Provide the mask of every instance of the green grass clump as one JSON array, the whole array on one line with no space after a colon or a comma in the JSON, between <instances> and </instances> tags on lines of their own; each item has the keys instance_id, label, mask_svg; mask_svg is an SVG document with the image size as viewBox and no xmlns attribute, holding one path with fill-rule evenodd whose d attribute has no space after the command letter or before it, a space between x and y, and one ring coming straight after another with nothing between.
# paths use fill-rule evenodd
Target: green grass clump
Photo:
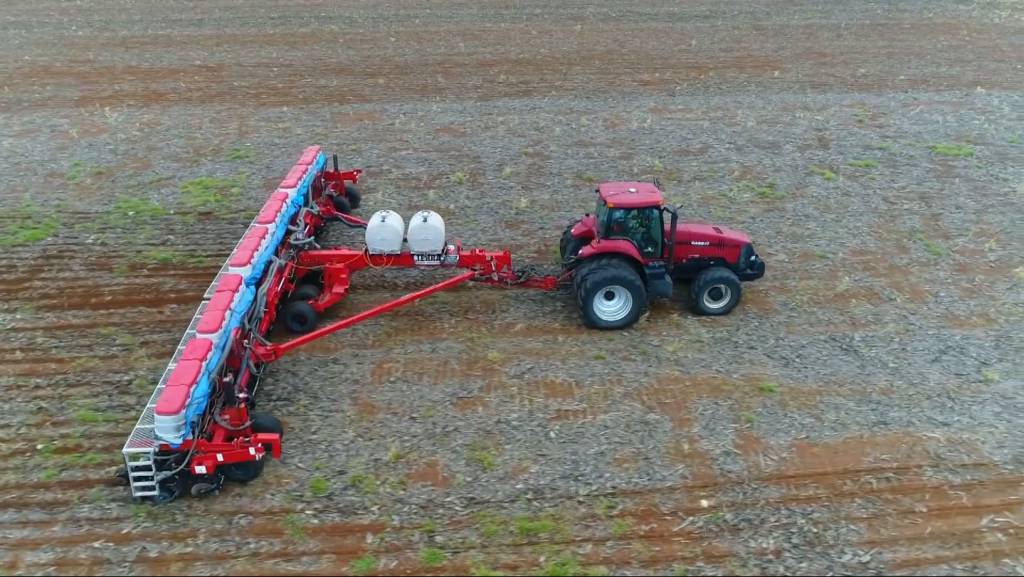
<instances>
[{"instance_id":1,"label":"green grass clump","mask_svg":"<svg viewBox=\"0 0 1024 577\"><path fill-rule=\"evenodd\" d=\"M578 559L571 555L561 555L548 560L545 564L532 574L536 575L552 577L587 576L602 576L608 574L608 570L603 567L583 568Z\"/></svg>"},{"instance_id":2,"label":"green grass clump","mask_svg":"<svg viewBox=\"0 0 1024 577\"><path fill-rule=\"evenodd\" d=\"M252 158L252 153L249 149L241 147L235 147L227 152L226 159L234 161L241 161L248 160Z\"/></svg>"},{"instance_id":3,"label":"green grass clump","mask_svg":"<svg viewBox=\"0 0 1024 577\"><path fill-rule=\"evenodd\" d=\"M777 393L779 389L779 385L775 383L770 382L766 382L759 385L759 389L762 393L769 394L773 394Z\"/></svg>"},{"instance_id":4,"label":"green grass clump","mask_svg":"<svg viewBox=\"0 0 1024 577\"><path fill-rule=\"evenodd\" d=\"M231 207L233 203L240 195L246 179L244 175L237 175L229 178L209 177L201 177L183 182L180 187L184 203L191 209L202 212L219 212Z\"/></svg>"},{"instance_id":5,"label":"green grass clump","mask_svg":"<svg viewBox=\"0 0 1024 577\"><path fill-rule=\"evenodd\" d=\"M365 575L370 573L378 566L378 560L371 555L367 554L353 561L350 565L352 572L357 575Z\"/></svg>"},{"instance_id":6,"label":"green grass clump","mask_svg":"<svg viewBox=\"0 0 1024 577\"><path fill-rule=\"evenodd\" d=\"M96 165L88 164L80 160L74 160L71 164L65 176L68 182L77 182L87 177L104 175L107 172L107 168L101 165Z\"/></svg>"},{"instance_id":7,"label":"green grass clump","mask_svg":"<svg viewBox=\"0 0 1024 577\"><path fill-rule=\"evenodd\" d=\"M861 159L848 162L849 166L857 168L876 168L880 165L876 160L870 159Z\"/></svg>"},{"instance_id":8,"label":"green grass clump","mask_svg":"<svg viewBox=\"0 0 1024 577\"><path fill-rule=\"evenodd\" d=\"M88 408L82 408L75 411L74 415L75 419L84 424L93 424L115 422L119 420L117 417L103 414L95 410Z\"/></svg>"},{"instance_id":9,"label":"green grass clump","mask_svg":"<svg viewBox=\"0 0 1024 577\"><path fill-rule=\"evenodd\" d=\"M999 373L997 371L990 369L984 369L981 371L981 375L984 382L990 384L999 382L1001 378Z\"/></svg>"},{"instance_id":10,"label":"green grass clump","mask_svg":"<svg viewBox=\"0 0 1024 577\"><path fill-rule=\"evenodd\" d=\"M923 248L931 255L935 257L942 257L948 255L949 252L947 248L940 243L927 239L923 239L922 244Z\"/></svg>"},{"instance_id":11,"label":"green grass clump","mask_svg":"<svg viewBox=\"0 0 1024 577\"><path fill-rule=\"evenodd\" d=\"M492 512L481 512L474 517L479 525L479 529L482 536L487 539L494 539L501 535L505 530L508 524L500 515Z\"/></svg>"},{"instance_id":12,"label":"green grass clump","mask_svg":"<svg viewBox=\"0 0 1024 577\"><path fill-rule=\"evenodd\" d=\"M433 568L443 565L447 559L447 554L442 550L435 548L425 548L420 553L420 559L423 564L428 567Z\"/></svg>"},{"instance_id":13,"label":"green grass clump","mask_svg":"<svg viewBox=\"0 0 1024 577\"><path fill-rule=\"evenodd\" d=\"M526 538L559 534L563 534L567 532L565 528L558 519L552 516L537 517L523 516L513 520L513 530L516 535L521 538Z\"/></svg>"},{"instance_id":14,"label":"green grass clump","mask_svg":"<svg viewBox=\"0 0 1024 577\"><path fill-rule=\"evenodd\" d=\"M474 577L504 577L505 573L487 567L481 566L471 568L470 574Z\"/></svg>"},{"instance_id":15,"label":"green grass clump","mask_svg":"<svg viewBox=\"0 0 1024 577\"><path fill-rule=\"evenodd\" d=\"M827 181L831 181L835 180L837 176L835 172L829 168L816 166L811 168L812 172L813 172Z\"/></svg>"},{"instance_id":16,"label":"green grass clump","mask_svg":"<svg viewBox=\"0 0 1024 577\"><path fill-rule=\"evenodd\" d=\"M311 494L316 497L324 497L330 492L330 485L326 478L320 477L316 477L309 482L309 489Z\"/></svg>"},{"instance_id":17,"label":"green grass clump","mask_svg":"<svg viewBox=\"0 0 1024 577\"><path fill-rule=\"evenodd\" d=\"M975 150L972 146L964 144L932 144L929 147L932 152L941 156L956 157L973 157L975 154Z\"/></svg>"},{"instance_id":18,"label":"green grass clump","mask_svg":"<svg viewBox=\"0 0 1024 577\"><path fill-rule=\"evenodd\" d=\"M197 266L205 266L211 264L212 261L207 257L196 255L191 255L176 251L163 249L150 249L137 254L135 260L142 263L149 263L163 265Z\"/></svg>"},{"instance_id":19,"label":"green grass clump","mask_svg":"<svg viewBox=\"0 0 1024 577\"><path fill-rule=\"evenodd\" d=\"M450 176L450 181L457 185L465 185L469 180L469 176L467 172L461 171L457 171Z\"/></svg>"},{"instance_id":20,"label":"green grass clump","mask_svg":"<svg viewBox=\"0 0 1024 577\"><path fill-rule=\"evenodd\" d=\"M918 241L927 253L935 257L943 257L948 255L950 251L942 244L940 242L932 240L926 237L923 232L917 231L910 235L912 239Z\"/></svg>"},{"instance_id":21,"label":"green grass clump","mask_svg":"<svg viewBox=\"0 0 1024 577\"><path fill-rule=\"evenodd\" d=\"M291 513L286 515L283 521L283 526L286 534L293 539L298 540L303 540L307 537L305 529L306 525L306 521L302 515L295 513Z\"/></svg>"},{"instance_id":22,"label":"green grass clump","mask_svg":"<svg viewBox=\"0 0 1024 577\"><path fill-rule=\"evenodd\" d=\"M376 478L369 474L358 471L350 474L347 481L349 486L366 495L376 494L380 489L380 484Z\"/></svg>"},{"instance_id":23,"label":"green grass clump","mask_svg":"<svg viewBox=\"0 0 1024 577\"><path fill-rule=\"evenodd\" d=\"M145 198L129 197L121 197L114 203L111 214L115 217L125 218L136 217L157 217L166 215L168 212L165 208L158 204Z\"/></svg>"},{"instance_id":24,"label":"green grass clump","mask_svg":"<svg viewBox=\"0 0 1024 577\"><path fill-rule=\"evenodd\" d=\"M478 444L472 444L470 448L468 456L470 461L478 465L484 470L488 472L494 471L497 467L497 461L498 453L494 448Z\"/></svg>"},{"instance_id":25,"label":"green grass clump","mask_svg":"<svg viewBox=\"0 0 1024 577\"><path fill-rule=\"evenodd\" d=\"M437 523L433 520L428 520L419 526L419 531L425 534L430 535L436 533L438 529Z\"/></svg>"},{"instance_id":26,"label":"green grass clump","mask_svg":"<svg viewBox=\"0 0 1024 577\"><path fill-rule=\"evenodd\" d=\"M11 221L0 229L0 247L10 247L37 243L47 239L56 234L61 225L58 218L49 214L41 207L26 203L11 213Z\"/></svg>"},{"instance_id":27,"label":"green grass clump","mask_svg":"<svg viewBox=\"0 0 1024 577\"><path fill-rule=\"evenodd\" d=\"M599 516L606 517L612 514L618 507L619 503L614 499L606 497L601 497L594 506L595 511Z\"/></svg>"},{"instance_id":28,"label":"green grass clump","mask_svg":"<svg viewBox=\"0 0 1024 577\"><path fill-rule=\"evenodd\" d=\"M393 446L389 448L387 455L387 459L388 463L394 464L399 462L405 457L405 453L399 446Z\"/></svg>"},{"instance_id":29,"label":"green grass clump","mask_svg":"<svg viewBox=\"0 0 1024 577\"><path fill-rule=\"evenodd\" d=\"M626 519L616 519L611 525L610 530L612 535L616 538L620 538L629 532L633 527L633 521Z\"/></svg>"},{"instance_id":30,"label":"green grass clump","mask_svg":"<svg viewBox=\"0 0 1024 577\"><path fill-rule=\"evenodd\" d=\"M738 184L730 191L732 195L749 196L754 196L758 198L769 200L779 200L786 197L786 192L778 189L774 182L757 183L750 181L743 181Z\"/></svg>"}]
</instances>

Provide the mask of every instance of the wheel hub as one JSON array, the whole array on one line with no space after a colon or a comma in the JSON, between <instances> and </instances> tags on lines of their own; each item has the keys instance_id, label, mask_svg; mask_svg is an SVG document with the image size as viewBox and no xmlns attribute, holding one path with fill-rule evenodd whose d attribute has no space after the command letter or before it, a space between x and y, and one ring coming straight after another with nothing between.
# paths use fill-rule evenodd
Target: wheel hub
<instances>
[{"instance_id":1,"label":"wheel hub","mask_svg":"<svg viewBox=\"0 0 1024 577\"><path fill-rule=\"evenodd\" d=\"M606 322L612 322L620 320L626 317L632 309L633 305L633 299L631 293L622 286L614 285L603 288L595 293L592 305L595 316Z\"/></svg>"},{"instance_id":2,"label":"wheel hub","mask_svg":"<svg viewBox=\"0 0 1024 577\"><path fill-rule=\"evenodd\" d=\"M718 310L724 308L730 302L732 294L731 288L724 284L716 284L708 287L704 292L702 296L702 300L705 307L710 310Z\"/></svg>"}]
</instances>

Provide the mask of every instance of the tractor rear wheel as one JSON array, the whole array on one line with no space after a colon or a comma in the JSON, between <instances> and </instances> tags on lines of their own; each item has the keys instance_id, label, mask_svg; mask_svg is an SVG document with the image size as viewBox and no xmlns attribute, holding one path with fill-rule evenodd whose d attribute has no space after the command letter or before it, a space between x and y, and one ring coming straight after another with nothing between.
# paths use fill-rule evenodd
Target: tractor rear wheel
<instances>
[{"instance_id":1,"label":"tractor rear wheel","mask_svg":"<svg viewBox=\"0 0 1024 577\"><path fill-rule=\"evenodd\" d=\"M314 308L306 301L295 300L286 304L282 311L286 327L293 333L302 334L308 333L315 327L317 320L317 314Z\"/></svg>"},{"instance_id":2,"label":"tractor rear wheel","mask_svg":"<svg viewBox=\"0 0 1024 577\"><path fill-rule=\"evenodd\" d=\"M704 315L718 316L728 314L736 305L739 301L741 296L741 282L734 272L724 267L711 267L700 272L692 281L690 287L691 306L696 313Z\"/></svg>"},{"instance_id":3,"label":"tractor rear wheel","mask_svg":"<svg viewBox=\"0 0 1024 577\"><path fill-rule=\"evenodd\" d=\"M266 454L263 459L228 465L223 468L224 476L231 481L242 483L249 483L260 476L264 468L267 457ZM253 412L251 416L251 429L253 433L276 433L283 438L284 428L278 419L267 413Z\"/></svg>"},{"instance_id":4,"label":"tractor rear wheel","mask_svg":"<svg viewBox=\"0 0 1024 577\"><path fill-rule=\"evenodd\" d=\"M359 208L361 204L361 192L351 184L347 184L344 186L345 196L349 203L350 208L354 210Z\"/></svg>"},{"instance_id":5,"label":"tractor rear wheel","mask_svg":"<svg viewBox=\"0 0 1024 577\"><path fill-rule=\"evenodd\" d=\"M645 285L636 270L628 263L618 258L602 258L586 264L583 274L576 279L577 298L584 324L591 328L610 330L627 328L637 322L648 306L648 297Z\"/></svg>"},{"instance_id":6,"label":"tractor rear wheel","mask_svg":"<svg viewBox=\"0 0 1024 577\"><path fill-rule=\"evenodd\" d=\"M301 284L293 290L289 298L292 301L307 301L316 299L319 297L321 290L316 284Z\"/></svg>"}]
</instances>

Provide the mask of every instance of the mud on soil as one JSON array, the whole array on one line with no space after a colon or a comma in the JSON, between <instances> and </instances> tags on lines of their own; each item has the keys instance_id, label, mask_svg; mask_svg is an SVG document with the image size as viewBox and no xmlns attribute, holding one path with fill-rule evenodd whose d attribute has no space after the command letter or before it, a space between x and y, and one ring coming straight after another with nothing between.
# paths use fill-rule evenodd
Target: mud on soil
<instances>
[{"instance_id":1,"label":"mud on soil","mask_svg":"<svg viewBox=\"0 0 1024 577\"><path fill-rule=\"evenodd\" d=\"M640 574L848 573L1005 574L1024 572L1021 436L1014 420L1022 412L1022 196L1024 192L1024 13L1016 2L789 3L487 3L448 0L421 5L303 2L286 11L271 2L129 3L6 2L1 9L0 152L0 236L58 221L49 238L0 251L0 392L6 396L0 457L0 571L14 574L212 574L536 572ZM768 264L767 278L746 286L742 305L727 318L695 318L679 299L655 305L638 327L616 335L582 330L570 296L469 287L440 295L309 347L273 367L261 390L261 406L286 422L285 458L251 486L227 486L220 496L157 508L134 503L112 480L121 444L213 274L273 185L310 142L338 152L344 164L366 168L364 211L436 209L466 245L512 248L519 262L549 267L564 223L593 205L593 181L658 177L684 215L748 230ZM353 295L332 314L343 316L425 284L429 274L357 276ZM202 175L242 182L237 198L197 210L179 188ZM936 153L938 144L960 144L961 157Z\"/></svg>"}]
</instances>

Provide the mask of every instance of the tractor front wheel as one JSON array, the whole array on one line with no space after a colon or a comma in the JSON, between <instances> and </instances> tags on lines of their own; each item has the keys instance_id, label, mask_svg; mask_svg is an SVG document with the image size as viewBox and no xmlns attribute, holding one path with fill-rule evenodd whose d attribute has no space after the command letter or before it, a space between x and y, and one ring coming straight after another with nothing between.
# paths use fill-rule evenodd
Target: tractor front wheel
<instances>
[{"instance_id":1,"label":"tractor front wheel","mask_svg":"<svg viewBox=\"0 0 1024 577\"><path fill-rule=\"evenodd\" d=\"M637 322L648 306L647 292L643 282L636 270L628 263L619 258L599 260L588 264L585 271L576 284L578 302L584 324L591 328L610 330L627 328Z\"/></svg>"},{"instance_id":2,"label":"tractor front wheel","mask_svg":"<svg viewBox=\"0 0 1024 577\"><path fill-rule=\"evenodd\" d=\"M741 284L739 279L733 271L723 267L711 267L699 273L692 281L690 287L691 306L697 314L716 316L728 314L739 302L741 295Z\"/></svg>"},{"instance_id":3,"label":"tractor front wheel","mask_svg":"<svg viewBox=\"0 0 1024 577\"><path fill-rule=\"evenodd\" d=\"M560 251L560 257L563 265L568 264L569 260L575 257L585 244L580 240L573 236L572 229L576 223L571 223L565 230L561 238L559 247Z\"/></svg>"}]
</instances>

